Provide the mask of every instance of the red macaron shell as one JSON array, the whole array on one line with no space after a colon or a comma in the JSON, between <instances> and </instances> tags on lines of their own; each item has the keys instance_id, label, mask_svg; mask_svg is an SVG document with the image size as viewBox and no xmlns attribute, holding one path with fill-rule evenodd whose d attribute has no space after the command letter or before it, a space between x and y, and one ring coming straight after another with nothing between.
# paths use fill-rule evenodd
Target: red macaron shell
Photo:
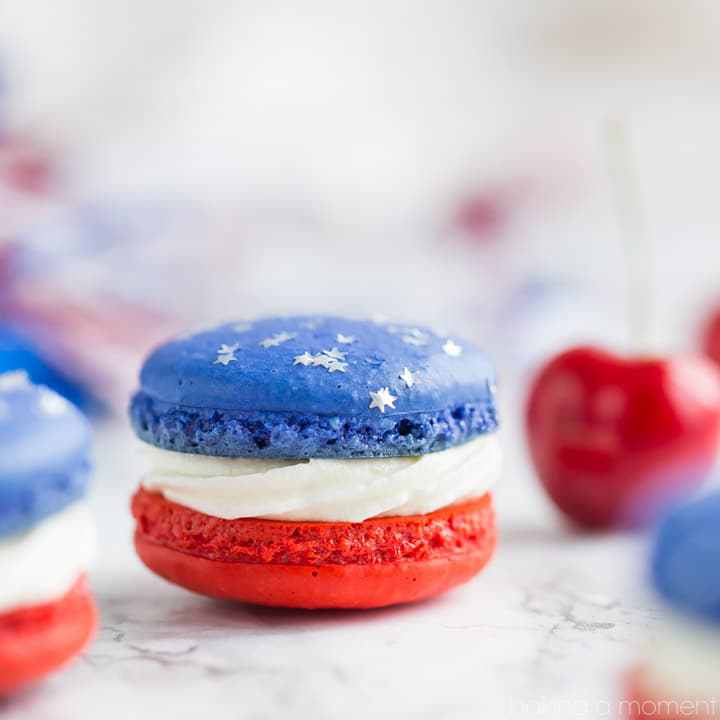
<instances>
[{"instance_id":1,"label":"red macaron shell","mask_svg":"<svg viewBox=\"0 0 720 720\"><path fill-rule=\"evenodd\" d=\"M91 639L97 625L97 612L83 575L64 596L56 601L39 605L24 607L0 614L0 695L6 695L40 679L65 663L80 652Z\"/></svg>"},{"instance_id":2,"label":"red macaron shell","mask_svg":"<svg viewBox=\"0 0 720 720\"><path fill-rule=\"evenodd\" d=\"M369 519L361 523L333 522L290 522L256 519L225 520L211 517L164 499L161 495L140 489L133 498L133 513L137 521L135 544L142 561L153 571L172 582L202 594L264 605L309 608L368 608L414 601L437 595L469 579L481 569L491 557L497 539L491 495L454 505L426 515Z\"/></svg>"}]
</instances>

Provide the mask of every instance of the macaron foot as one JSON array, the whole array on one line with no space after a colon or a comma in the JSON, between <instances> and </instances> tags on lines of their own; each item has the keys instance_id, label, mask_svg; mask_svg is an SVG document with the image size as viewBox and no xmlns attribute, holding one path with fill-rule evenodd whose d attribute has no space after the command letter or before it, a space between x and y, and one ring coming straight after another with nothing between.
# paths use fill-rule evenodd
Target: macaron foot
<instances>
[{"instance_id":1,"label":"macaron foot","mask_svg":"<svg viewBox=\"0 0 720 720\"><path fill-rule=\"evenodd\" d=\"M149 525L162 522L158 515L150 516L165 502L170 513L179 507L159 497L140 490L133 506L139 523L135 536L135 548L147 567L168 581L203 595L267 606L314 609L325 608L372 608L418 601L439 595L469 580L485 566L493 554L496 542L496 528L490 495L422 516L378 518L362 523L314 523L267 521L255 519L226 521L208 518L216 534L229 535L236 541L244 534L242 544L255 544L257 552L242 551L252 562L225 556L218 560L218 547L208 553L208 545L200 544L193 552L170 546L169 535ZM306 552L317 558L318 540L332 537L347 548L346 554L338 554L335 562L301 560ZM366 548L370 540L377 543L377 561L368 560ZM382 541L387 538L393 538L396 559L390 558ZM293 562L261 561L272 552L274 557L292 558ZM355 542L364 537L366 543Z\"/></svg>"},{"instance_id":2,"label":"macaron foot","mask_svg":"<svg viewBox=\"0 0 720 720\"><path fill-rule=\"evenodd\" d=\"M189 555L154 544L136 536L135 547L141 559L152 571L171 582L202 595L266 606L311 609L331 608L342 609L366 609L419 601L439 595L467 581L479 572L492 556L494 542L478 552L450 559L446 558L378 565L270 565L216 561Z\"/></svg>"}]
</instances>

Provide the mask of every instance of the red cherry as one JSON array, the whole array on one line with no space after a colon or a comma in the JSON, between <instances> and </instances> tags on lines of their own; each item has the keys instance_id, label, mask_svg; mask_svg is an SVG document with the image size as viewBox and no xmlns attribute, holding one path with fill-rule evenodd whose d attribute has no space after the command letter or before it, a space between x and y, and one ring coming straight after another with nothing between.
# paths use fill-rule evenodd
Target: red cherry
<instances>
[{"instance_id":1,"label":"red cherry","mask_svg":"<svg viewBox=\"0 0 720 720\"><path fill-rule=\"evenodd\" d=\"M625 359L593 347L577 347L560 354L547 363L533 383L528 400L526 420L531 455L541 481L559 509L580 526L597 529L642 526L654 520L668 506L700 485L714 465L720 424L720 375L712 364L696 355L667 359L643 357Z\"/></svg>"}]
</instances>

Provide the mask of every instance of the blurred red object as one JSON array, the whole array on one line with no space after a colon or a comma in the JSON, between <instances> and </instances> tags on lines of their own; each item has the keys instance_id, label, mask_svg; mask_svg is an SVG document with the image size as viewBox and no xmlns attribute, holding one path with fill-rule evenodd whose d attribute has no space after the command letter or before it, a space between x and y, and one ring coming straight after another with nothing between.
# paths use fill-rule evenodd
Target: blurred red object
<instances>
[{"instance_id":1,"label":"blurred red object","mask_svg":"<svg viewBox=\"0 0 720 720\"><path fill-rule=\"evenodd\" d=\"M507 183L491 185L466 194L455 210L451 225L461 238L471 243L484 244L496 241L509 224L520 203L528 197L531 183L530 179L519 179Z\"/></svg>"},{"instance_id":2,"label":"blurred red object","mask_svg":"<svg viewBox=\"0 0 720 720\"><path fill-rule=\"evenodd\" d=\"M7 292L11 285L14 276L13 271L13 267L16 256L16 247L11 243L3 243L0 238L0 294Z\"/></svg>"},{"instance_id":3,"label":"blurred red object","mask_svg":"<svg viewBox=\"0 0 720 720\"><path fill-rule=\"evenodd\" d=\"M491 239L506 222L508 209L504 201L491 192L486 192L471 197L462 203L458 209L455 224L464 236L475 241L484 242Z\"/></svg>"},{"instance_id":4,"label":"blurred red object","mask_svg":"<svg viewBox=\"0 0 720 720\"><path fill-rule=\"evenodd\" d=\"M720 718L720 706L714 697L705 698L688 695L674 695L671 689L664 690L656 687L656 683L649 682L641 666L632 669L623 676L624 697L621 703L622 712L620 716L623 720L682 720L682 718L691 718L695 720L711 720Z\"/></svg>"},{"instance_id":5,"label":"blurred red object","mask_svg":"<svg viewBox=\"0 0 720 720\"><path fill-rule=\"evenodd\" d=\"M720 310L716 307L709 317L702 331L701 344L702 352L720 367Z\"/></svg>"},{"instance_id":6,"label":"blurred red object","mask_svg":"<svg viewBox=\"0 0 720 720\"><path fill-rule=\"evenodd\" d=\"M644 526L656 519L668 506L693 492L711 472L716 457L720 427L720 375L714 365L698 356L670 358L622 358L593 347L578 347L559 354L544 367L531 387L527 408L526 423L531 456L543 486L561 511L580 526L592 529Z\"/></svg>"},{"instance_id":7,"label":"blurred red object","mask_svg":"<svg viewBox=\"0 0 720 720\"><path fill-rule=\"evenodd\" d=\"M53 166L49 153L31 140L20 136L0 135L0 185L13 192L28 194L44 194L49 190L53 176Z\"/></svg>"}]
</instances>

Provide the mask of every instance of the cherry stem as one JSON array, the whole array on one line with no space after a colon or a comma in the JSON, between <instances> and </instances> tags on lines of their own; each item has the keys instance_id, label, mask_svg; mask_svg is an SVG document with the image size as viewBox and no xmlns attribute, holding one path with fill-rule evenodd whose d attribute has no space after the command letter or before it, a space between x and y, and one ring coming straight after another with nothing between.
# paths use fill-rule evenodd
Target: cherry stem
<instances>
[{"instance_id":1,"label":"cherry stem","mask_svg":"<svg viewBox=\"0 0 720 720\"><path fill-rule=\"evenodd\" d=\"M652 242L647 232L629 122L627 115L608 117L604 127L604 137L616 220L625 255L626 285L626 313L631 345L637 349L650 350L653 343L653 310L652 306L654 279L654 250Z\"/></svg>"}]
</instances>

